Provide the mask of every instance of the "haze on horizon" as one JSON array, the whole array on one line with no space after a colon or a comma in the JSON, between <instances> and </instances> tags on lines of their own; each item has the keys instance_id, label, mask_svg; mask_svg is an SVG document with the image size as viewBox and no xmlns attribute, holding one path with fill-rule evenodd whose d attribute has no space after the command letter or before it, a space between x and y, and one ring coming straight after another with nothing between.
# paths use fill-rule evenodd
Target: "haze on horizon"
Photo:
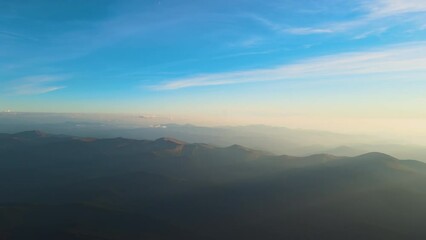
<instances>
[{"instance_id":1,"label":"haze on horizon","mask_svg":"<svg viewBox=\"0 0 426 240\"><path fill-rule=\"evenodd\" d=\"M104 113L161 116L164 122L190 123L209 126L262 124L295 128L316 129L355 134L367 134L404 139L413 143L423 144L426 136L426 24L426 2L421 0L359 0L347 1L339 0L305 1L287 0L264 2L256 0L218 1L122 1L114 0L100 1L61 1L43 0L30 2L18 1L0 1L0 111L71 113Z\"/></svg>"},{"instance_id":2,"label":"haze on horizon","mask_svg":"<svg viewBox=\"0 0 426 240\"><path fill-rule=\"evenodd\" d=\"M263 240L289 239L296 240L391 240L426 239L426 63L426 0L214 0L0 0L0 240L85 240L89 239L128 240L150 239Z\"/></svg>"}]
</instances>

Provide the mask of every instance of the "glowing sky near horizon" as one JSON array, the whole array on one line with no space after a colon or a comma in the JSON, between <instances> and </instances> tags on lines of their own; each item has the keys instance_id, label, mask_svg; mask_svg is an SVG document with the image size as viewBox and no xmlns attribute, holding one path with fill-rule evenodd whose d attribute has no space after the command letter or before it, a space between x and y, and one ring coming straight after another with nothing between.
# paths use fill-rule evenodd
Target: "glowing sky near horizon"
<instances>
[{"instance_id":1,"label":"glowing sky near horizon","mask_svg":"<svg viewBox=\"0 0 426 240\"><path fill-rule=\"evenodd\" d=\"M101 0L17 1L0 1L0 110L31 112L67 112L151 114L171 117L182 122L211 125L223 125L266 124L349 132L370 132L395 135L426 136L426 31L426 0L290 0L268 1L251 0L183 1L161 0L135 1Z\"/></svg>"}]
</instances>

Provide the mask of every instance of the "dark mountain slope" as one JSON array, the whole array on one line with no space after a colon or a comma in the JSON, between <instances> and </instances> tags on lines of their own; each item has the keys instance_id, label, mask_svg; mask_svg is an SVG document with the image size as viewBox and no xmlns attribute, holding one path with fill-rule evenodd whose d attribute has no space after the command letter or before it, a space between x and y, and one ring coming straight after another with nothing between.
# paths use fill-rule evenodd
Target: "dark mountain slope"
<instances>
[{"instance_id":1,"label":"dark mountain slope","mask_svg":"<svg viewBox=\"0 0 426 240\"><path fill-rule=\"evenodd\" d=\"M166 137L155 141L141 141L121 138L107 139L79 138L27 132L23 134L0 135L0 235L0 239L269 239L426 239L426 164L412 160L402 161L382 153L369 153L354 157L337 157L332 155L320 154L305 157L277 156L235 145L225 148L202 144L191 144Z\"/></svg>"},{"instance_id":2,"label":"dark mountain slope","mask_svg":"<svg viewBox=\"0 0 426 240\"><path fill-rule=\"evenodd\" d=\"M79 204L73 205L53 205L49 206L35 205L10 206L0 208L0 235L1 239L9 240L25 240L29 239L40 240L52 239L71 240L84 240L89 239L116 240L127 239L131 240L142 239L179 239L196 238L196 236L190 234L190 231L181 229L171 224L151 217L133 213L129 213L87 205Z\"/></svg>"}]
</instances>

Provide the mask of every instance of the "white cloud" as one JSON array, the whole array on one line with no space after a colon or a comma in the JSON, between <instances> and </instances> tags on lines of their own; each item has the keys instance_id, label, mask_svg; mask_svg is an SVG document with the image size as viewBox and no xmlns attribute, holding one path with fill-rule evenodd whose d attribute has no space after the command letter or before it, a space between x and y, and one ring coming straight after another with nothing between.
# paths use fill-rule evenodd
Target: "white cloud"
<instances>
[{"instance_id":1,"label":"white cloud","mask_svg":"<svg viewBox=\"0 0 426 240\"><path fill-rule=\"evenodd\" d=\"M253 47L257 45L263 41L263 38L258 36L252 36L250 37L249 37L240 41L233 42L228 44L229 47L234 48L249 48Z\"/></svg>"},{"instance_id":2,"label":"white cloud","mask_svg":"<svg viewBox=\"0 0 426 240\"><path fill-rule=\"evenodd\" d=\"M372 35L380 35L384 33L388 30L388 27L383 27L381 28L376 29L369 31L367 31L355 36L353 39L357 40L366 38Z\"/></svg>"},{"instance_id":3,"label":"white cloud","mask_svg":"<svg viewBox=\"0 0 426 240\"><path fill-rule=\"evenodd\" d=\"M249 48L254 46L260 43L263 39L259 37L251 37L249 38L244 40L240 42L240 46L245 48Z\"/></svg>"},{"instance_id":4,"label":"white cloud","mask_svg":"<svg viewBox=\"0 0 426 240\"><path fill-rule=\"evenodd\" d=\"M285 31L292 34L300 35L315 34L328 33L332 33L336 30L335 29L329 28L291 28L283 30Z\"/></svg>"},{"instance_id":5,"label":"white cloud","mask_svg":"<svg viewBox=\"0 0 426 240\"><path fill-rule=\"evenodd\" d=\"M360 17L349 21L333 22L316 26L298 27L285 27L275 22L259 17L254 17L252 18L274 31L282 33L287 33L297 35L320 34L325 34L345 32L364 26L370 27L369 25L373 22L378 22L383 21L384 26L378 27L380 28L366 31L364 32L376 32L384 28L389 28L389 21L384 19L409 14L426 13L426 0L361 0L359 10L365 13ZM423 26L421 23L419 27L421 31ZM425 21L419 21L422 23Z\"/></svg>"},{"instance_id":6,"label":"white cloud","mask_svg":"<svg viewBox=\"0 0 426 240\"><path fill-rule=\"evenodd\" d=\"M422 0L377 0L375 1L369 1L364 3L365 8L367 9L372 17L384 17L403 14L410 13L415 13L426 12L426 1Z\"/></svg>"},{"instance_id":7,"label":"white cloud","mask_svg":"<svg viewBox=\"0 0 426 240\"><path fill-rule=\"evenodd\" d=\"M313 81L320 78L337 77L343 81L348 78L368 76L375 74L388 75L380 77L383 79L394 79L398 77L402 80L414 72L419 72L419 76L426 76L426 42L418 42L414 43L401 45L395 45L385 48L362 52L347 53L315 58L303 61L298 63L272 68L233 72L208 74L172 80L151 88L158 90L171 90L191 87L221 85L268 81L282 81L294 79ZM392 78L388 77L391 73Z\"/></svg>"},{"instance_id":8,"label":"white cloud","mask_svg":"<svg viewBox=\"0 0 426 240\"><path fill-rule=\"evenodd\" d=\"M65 76L47 75L39 75L35 76L26 77L19 79L11 81L8 88L11 93L18 95L37 95L55 91L65 88L65 86L58 85L56 83L65 79Z\"/></svg>"}]
</instances>

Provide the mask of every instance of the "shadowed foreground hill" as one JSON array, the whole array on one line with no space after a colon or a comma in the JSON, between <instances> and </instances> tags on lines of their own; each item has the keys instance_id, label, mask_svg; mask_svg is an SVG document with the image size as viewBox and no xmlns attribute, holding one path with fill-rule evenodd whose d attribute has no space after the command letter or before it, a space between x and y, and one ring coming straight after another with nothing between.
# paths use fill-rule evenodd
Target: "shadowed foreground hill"
<instances>
[{"instance_id":1,"label":"shadowed foreground hill","mask_svg":"<svg viewBox=\"0 0 426 240\"><path fill-rule=\"evenodd\" d=\"M191 144L165 137L152 142L119 138L107 139L77 138L53 135L35 131L15 134L0 134L0 239L170 239L387 239L426 239L426 164L415 161L402 161L381 153L370 153L354 157L339 157L323 154L304 157L276 156L235 145L225 148L202 144Z\"/></svg>"}]
</instances>

